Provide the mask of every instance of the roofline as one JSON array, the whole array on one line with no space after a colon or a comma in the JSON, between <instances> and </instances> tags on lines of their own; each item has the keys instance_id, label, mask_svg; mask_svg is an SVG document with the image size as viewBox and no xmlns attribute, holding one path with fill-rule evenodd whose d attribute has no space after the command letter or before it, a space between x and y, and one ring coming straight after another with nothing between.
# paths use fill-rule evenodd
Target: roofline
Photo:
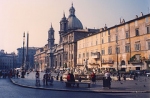
<instances>
[{"instance_id":1,"label":"roofline","mask_svg":"<svg viewBox=\"0 0 150 98\"><path fill-rule=\"evenodd\" d=\"M117 27L124 25L128 23L130 23L136 20L138 20L144 18L148 16L150 16L150 14L145 14L147 15L144 15L140 17L130 20L124 23L120 24L110 27L105 30L98 32L94 33L91 35L89 35L78 40L77 41L81 40L90 36L92 36L106 31L114 28Z\"/></svg>"}]
</instances>

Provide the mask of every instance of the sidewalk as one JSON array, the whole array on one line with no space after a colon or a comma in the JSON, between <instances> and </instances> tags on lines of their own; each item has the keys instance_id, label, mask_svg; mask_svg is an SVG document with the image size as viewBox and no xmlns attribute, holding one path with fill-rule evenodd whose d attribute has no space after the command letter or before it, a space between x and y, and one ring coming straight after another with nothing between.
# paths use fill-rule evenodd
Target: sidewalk
<instances>
[{"instance_id":1,"label":"sidewalk","mask_svg":"<svg viewBox=\"0 0 150 98\"><path fill-rule=\"evenodd\" d=\"M41 73L40 78L41 86L35 86L35 73L30 73L29 76L25 76L25 78L11 78L12 83L13 83L20 86L25 87L39 89L50 90L67 91L82 92L80 91L85 92L91 92L108 93L136 93L140 92L138 93L146 93L146 92L150 93L150 77L140 77L139 80L134 80L120 81L122 82L118 81L112 81L111 84L111 89L103 89L103 82L100 80L95 83L97 84L91 84L91 88L87 88L87 85L80 85L80 87L79 88L75 87L66 87L65 83L61 82L57 80L54 80L54 81L53 85L45 86L43 85L42 80L43 73Z\"/></svg>"}]
</instances>

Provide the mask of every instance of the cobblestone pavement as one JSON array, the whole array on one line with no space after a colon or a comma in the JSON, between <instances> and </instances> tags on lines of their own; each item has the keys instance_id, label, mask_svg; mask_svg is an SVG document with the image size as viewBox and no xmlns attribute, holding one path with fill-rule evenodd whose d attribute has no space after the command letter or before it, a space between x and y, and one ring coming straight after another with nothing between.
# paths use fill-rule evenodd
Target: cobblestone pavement
<instances>
[{"instance_id":1,"label":"cobblestone pavement","mask_svg":"<svg viewBox=\"0 0 150 98\"><path fill-rule=\"evenodd\" d=\"M102 80L97 81L96 84L92 84L91 82L91 88L88 88L87 85L80 85L80 87L79 88L75 87L69 87L69 88L64 85L66 84L62 82L55 79L54 78L54 82L53 85L45 86L42 84L42 78L44 73L40 73L40 78L41 86L35 86L35 73L33 72L28 75L28 77L26 74L25 78L12 78L12 82L13 82L22 86L34 88L46 89L57 90L75 91L86 91L90 92L88 91L95 92L122 92L126 93L127 92L150 92L150 77L142 76L141 76L136 80L119 81L112 81L111 84L111 89L103 89L103 84Z\"/></svg>"}]
</instances>

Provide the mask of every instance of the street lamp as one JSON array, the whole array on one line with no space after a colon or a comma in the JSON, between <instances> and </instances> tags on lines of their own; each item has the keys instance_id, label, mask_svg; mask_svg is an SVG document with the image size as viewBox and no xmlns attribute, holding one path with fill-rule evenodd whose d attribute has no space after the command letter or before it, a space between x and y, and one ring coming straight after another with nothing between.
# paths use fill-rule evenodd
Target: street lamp
<instances>
[{"instance_id":1,"label":"street lamp","mask_svg":"<svg viewBox=\"0 0 150 98\"><path fill-rule=\"evenodd\" d=\"M119 76L119 72L118 63L118 46L116 46L116 50L117 56L117 73ZM118 45L118 44L117 43L117 45Z\"/></svg>"},{"instance_id":2,"label":"street lamp","mask_svg":"<svg viewBox=\"0 0 150 98\"><path fill-rule=\"evenodd\" d=\"M22 71L21 76L22 74L21 78L24 78L25 73L24 70L24 50L25 38L25 31L23 34L23 52L22 65Z\"/></svg>"}]
</instances>

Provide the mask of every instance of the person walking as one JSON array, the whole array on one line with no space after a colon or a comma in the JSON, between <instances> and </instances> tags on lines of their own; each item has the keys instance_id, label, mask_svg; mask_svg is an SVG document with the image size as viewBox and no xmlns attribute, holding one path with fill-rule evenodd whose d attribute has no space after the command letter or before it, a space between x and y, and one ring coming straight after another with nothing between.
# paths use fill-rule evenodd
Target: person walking
<instances>
[{"instance_id":1,"label":"person walking","mask_svg":"<svg viewBox=\"0 0 150 98\"><path fill-rule=\"evenodd\" d=\"M94 72L91 74L91 79L93 84L96 84L96 76Z\"/></svg>"},{"instance_id":2,"label":"person walking","mask_svg":"<svg viewBox=\"0 0 150 98\"><path fill-rule=\"evenodd\" d=\"M18 79L19 76L19 71L17 69L16 75Z\"/></svg>"},{"instance_id":3,"label":"person walking","mask_svg":"<svg viewBox=\"0 0 150 98\"><path fill-rule=\"evenodd\" d=\"M40 86L40 75L38 71L37 71L35 75L36 79L36 86Z\"/></svg>"},{"instance_id":4,"label":"person walking","mask_svg":"<svg viewBox=\"0 0 150 98\"><path fill-rule=\"evenodd\" d=\"M43 76L43 85L47 84L46 83L46 72Z\"/></svg>"},{"instance_id":5,"label":"person walking","mask_svg":"<svg viewBox=\"0 0 150 98\"><path fill-rule=\"evenodd\" d=\"M67 82L71 82L70 73L68 73L67 78ZM70 87L72 85L69 83L67 83L67 86Z\"/></svg>"},{"instance_id":6,"label":"person walking","mask_svg":"<svg viewBox=\"0 0 150 98\"><path fill-rule=\"evenodd\" d=\"M54 80L52 75L50 78L50 85L53 85L53 82Z\"/></svg>"},{"instance_id":7,"label":"person walking","mask_svg":"<svg viewBox=\"0 0 150 98\"><path fill-rule=\"evenodd\" d=\"M73 72L71 72L70 77L70 83L71 81L74 87L75 83L73 82L75 82L75 78L74 77Z\"/></svg>"}]
</instances>

